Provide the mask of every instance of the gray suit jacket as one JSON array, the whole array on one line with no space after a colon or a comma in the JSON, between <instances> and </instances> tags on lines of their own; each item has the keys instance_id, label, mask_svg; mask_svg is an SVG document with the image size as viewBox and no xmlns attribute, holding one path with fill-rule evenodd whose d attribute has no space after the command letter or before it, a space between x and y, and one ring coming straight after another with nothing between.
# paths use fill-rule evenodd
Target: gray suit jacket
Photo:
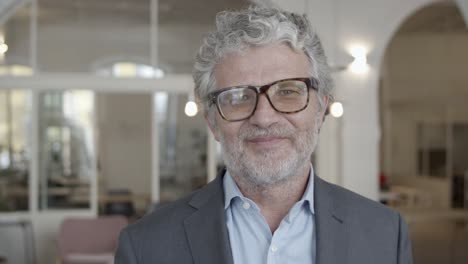
<instances>
[{"instance_id":1,"label":"gray suit jacket","mask_svg":"<svg viewBox=\"0 0 468 264\"><path fill-rule=\"evenodd\" d=\"M221 172L216 179L201 189L182 199L164 207L144 217L137 222L125 228L121 233L115 259L115 264L233 264L227 228L225 222L223 182ZM315 176L314 189L315 197L316 253L316 264L412 264L411 246L406 225L400 214L376 202L367 199L335 185L330 184Z\"/></svg>"}]
</instances>

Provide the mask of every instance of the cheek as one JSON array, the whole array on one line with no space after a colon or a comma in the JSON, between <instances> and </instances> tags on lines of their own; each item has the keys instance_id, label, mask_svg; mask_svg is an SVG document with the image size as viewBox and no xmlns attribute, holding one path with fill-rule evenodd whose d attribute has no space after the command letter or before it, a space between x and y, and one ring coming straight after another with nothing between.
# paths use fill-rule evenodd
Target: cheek
<instances>
[{"instance_id":1,"label":"cheek","mask_svg":"<svg viewBox=\"0 0 468 264\"><path fill-rule=\"evenodd\" d=\"M224 120L220 119L216 119L216 129L219 139L223 141L232 142L237 140L238 138L240 126L237 122L228 122Z\"/></svg>"},{"instance_id":2,"label":"cheek","mask_svg":"<svg viewBox=\"0 0 468 264\"><path fill-rule=\"evenodd\" d=\"M320 115L319 107L318 106L317 101L313 100L315 101L310 101L308 107L302 111L294 114L290 115L289 119L292 124L296 127L300 127L302 128L307 127L314 126L316 118L316 117Z\"/></svg>"},{"instance_id":3,"label":"cheek","mask_svg":"<svg viewBox=\"0 0 468 264\"><path fill-rule=\"evenodd\" d=\"M238 134L239 128L235 126L225 126L222 132L225 137L231 141L237 140L239 136L239 132Z\"/></svg>"}]
</instances>

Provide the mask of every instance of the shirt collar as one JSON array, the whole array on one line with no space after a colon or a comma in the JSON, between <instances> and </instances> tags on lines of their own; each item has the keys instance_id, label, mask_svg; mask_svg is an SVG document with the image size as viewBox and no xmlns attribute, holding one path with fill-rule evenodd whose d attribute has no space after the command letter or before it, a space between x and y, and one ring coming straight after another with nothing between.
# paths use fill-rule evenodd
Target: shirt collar
<instances>
[{"instance_id":1,"label":"shirt collar","mask_svg":"<svg viewBox=\"0 0 468 264\"><path fill-rule=\"evenodd\" d=\"M223 184L224 188L225 204L224 208L226 209L230 206L231 202L231 200L237 197L243 198L244 197L242 193L240 191L236 183L228 171L227 169L226 171L223 180Z\"/></svg>"},{"instance_id":2,"label":"shirt collar","mask_svg":"<svg viewBox=\"0 0 468 264\"><path fill-rule=\"evenodd\" d=\"M231 204L232 199L237 197L244 198L236 183L230 174L228 170L226 170L223 180L224 193L225 199L224 208L227 209ZM315 214L314 205L314 170L312 164L309 166L311 167L309 177L308 183L305 191L300 201L298 202L306 202L307 200L308 207L311 213Z\"/></svg>"}]
</instances>

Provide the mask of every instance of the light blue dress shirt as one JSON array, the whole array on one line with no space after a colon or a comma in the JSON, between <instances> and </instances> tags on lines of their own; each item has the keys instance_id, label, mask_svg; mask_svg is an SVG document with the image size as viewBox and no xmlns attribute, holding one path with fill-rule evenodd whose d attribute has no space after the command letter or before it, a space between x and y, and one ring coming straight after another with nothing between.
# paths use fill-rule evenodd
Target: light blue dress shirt
<instances>
[{"instance_id":1,"label":"light blue dress shirt","mask_svg":"<svg viewBox=\"0 0 468 264\"><path fill-rule=\"evenodd\" d=\"M259 207L251 200L243 196L231 175L226 171L223 181L225 193L225 205L226 221L234 264L306 264L315 262L316 248L316 239L314 227L314 174L312 164L307 188L301 200L296 203L282 221L276 231L272 234L267 222L261 212Z\"/></svg>"}]
</instances>

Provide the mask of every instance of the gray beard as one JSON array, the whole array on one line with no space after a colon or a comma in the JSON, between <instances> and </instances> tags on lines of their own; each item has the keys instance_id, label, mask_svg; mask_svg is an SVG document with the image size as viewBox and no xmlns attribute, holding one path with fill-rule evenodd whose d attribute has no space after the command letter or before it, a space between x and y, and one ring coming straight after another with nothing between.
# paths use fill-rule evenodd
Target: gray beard
<instances>
[{"instance_id":1,"label":"gray beard","mask_svg":"<svg viewBox=\"0 0 468 264\"><path fill-rule=\"evenodd\" d=\"M229 142L225 140L222 133L220 138L222 149L223 158L226 166L234 178L247 184L249 188L258 189L266 189L271 187L285 184L300 176L300 172L307 166L309 166L311 156L316 147L318 139L319 129L321 122L321 118L316 118L315 123L313 128L309 130L296 132L292 128L276 126L267 128L249 127L241 129L239 137L235 142ZM291 141L293 148L292 153L284 158L279 159L278 151L264 151L260 153L246 153L245 143L247 139L259 136L282 136L286 137Z\"/></svg>"}]
</instances>

